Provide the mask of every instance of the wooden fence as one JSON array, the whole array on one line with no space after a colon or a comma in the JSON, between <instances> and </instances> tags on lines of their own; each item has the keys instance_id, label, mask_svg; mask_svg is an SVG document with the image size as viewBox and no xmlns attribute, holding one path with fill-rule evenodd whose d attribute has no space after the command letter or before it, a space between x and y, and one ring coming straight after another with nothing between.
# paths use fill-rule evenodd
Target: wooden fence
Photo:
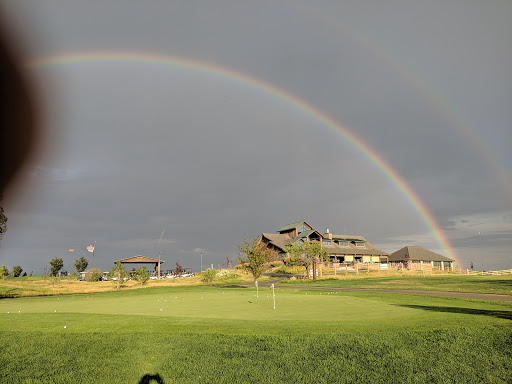
<instances>
[{"instance_id":1,"label":"wooden fence","mask_svg":"<svg viewBox=\"0 0 512 384\"><path fill-rule=\"evenodd\" d=\"M333 263L335 264L319 265L316 272L317 276L356 273L372 273L379 272L385 274L394 274L398 273L416 275L436 272L447 273L456 273L466 275L512 275L512 269L487 271L472 271L467 269L447 267L443 268L429 264L411 264L411 268L401 268L400 266L387 264L360 264L356 263L350 265ZM312 268L308 271L311 278L312 276Z\"/></svg>"}]
</instances>

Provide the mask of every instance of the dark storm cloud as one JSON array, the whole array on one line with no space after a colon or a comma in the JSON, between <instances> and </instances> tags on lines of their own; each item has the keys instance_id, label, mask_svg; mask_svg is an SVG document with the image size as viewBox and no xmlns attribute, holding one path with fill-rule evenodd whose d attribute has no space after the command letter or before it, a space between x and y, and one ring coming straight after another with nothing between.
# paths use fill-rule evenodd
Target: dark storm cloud
<instances>
[{"instance_id":1,"label":"dark storm cloud","mask_svg":"<svg viewBox=\"0 0 512 384\"><path fill-rule=\"evenodd\" d=\"M170 266L176 261L197 266L201 250L205 256L205 265L223 263L234 256L234 243L303 219L323 231L363 235L376 246L390 252L407 245L416 244L443 253L417 211L382 172L367 157L319 121L282 100L242 84L199 71L139 63L74 63L37 69L48 106L48 155L34 171L25 198L8 212L11 225L2 245L2 262L8 264L16 260L40 269L53 256L65 254L70 270L74 255L66 253L70 247L82 247L96 240L98 262L108 269L113 260L139 254L156 255L160 250ZM506 168L512 168L506 144L511 142L509 102L511 92L512 51L508 43L510 5L499 3L413 4L401 2L318 2L307 4L283 1L267 1L245 4L222 0L203 4L158 2L112 2L50 1L2 2L26 44L31 57L83 51L132 51L186 57L245 73L296 95L350 130L378 153L413 188L456 247L461 261L474 260L484 248L489 266L507 266L511 223L502 217L510 207L510 197L471 138L470 132ZM475 229L487 234L478 242Z\"/></svg>"}]
</instances>

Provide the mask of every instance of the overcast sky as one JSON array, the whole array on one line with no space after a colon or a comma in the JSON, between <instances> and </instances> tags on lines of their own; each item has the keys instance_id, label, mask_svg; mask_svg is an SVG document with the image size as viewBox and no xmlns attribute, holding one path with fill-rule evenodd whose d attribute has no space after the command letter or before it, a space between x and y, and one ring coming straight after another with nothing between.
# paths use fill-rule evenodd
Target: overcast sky
<instances>
[{"instance_id":1,"label":"overcast sky","mask_svg":"<svg viewBox=\"0 0 512 384\"><path fill-rule=\"evenodd\" d=\"M107 271L115 260L140 254L165 260L164 268L173 268L176 262L199 271L201 251L204 266L223 264L237 256L233 245L303 219L323 233L327 227L335 234L362 235L378 249L391 253L407 245L418 245L448 256L420 215L378 166L345 138L300 107L251 85L207 70L126 60L86 61L28 68L39 87L46 112L43 154L27 171L23 192L3 202L9 227L0 247L0 264L19 265L27 272L41 273L51 258L61 257L70 273L77 256L91 257L84 247L96 241L95 264ZM413 190L437 222L464 268L473 262L476 270L512 268L512 43L512 3L508 1L281 1L252 1L0 0L5 15L24 46L27 61L77 53L125 52L196 61L207 67L240 73L284 91L335 121L370 147Z\"/></svg>"}]
</instances>

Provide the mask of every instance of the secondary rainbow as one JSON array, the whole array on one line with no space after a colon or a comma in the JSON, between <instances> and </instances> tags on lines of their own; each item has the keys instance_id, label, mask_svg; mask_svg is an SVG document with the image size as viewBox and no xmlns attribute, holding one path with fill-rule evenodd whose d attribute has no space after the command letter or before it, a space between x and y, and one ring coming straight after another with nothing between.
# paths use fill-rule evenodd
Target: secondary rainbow
<instances>
[{"instance_id":1,"label":"secondary rainbow","mask_svg":"<svg viewBox=\"0 0 512 384\"><path fill-rule=\"evenodd\" d=\"M54 65L59 65L75 63L100 62L119 62L142 63L158 65L163 65L209 73L258 90L265 94L279 99L313 117L326 126L339 134L373 163L390 181L417 213L446 255L460 264L454 251L439 225L415 192L392 167L367 144L346 128L304 100L288 92L262 80L240 72L202 61L197 61L182 57L157 54L134 52L79 52L57 55L51 55L32 60L27 63L28 68L37 68Z\"/></svg>"},{"instance_id":2,"label":"secondary rainbow","mask_svg":"<svg viewBox=\"0 0 512 384\"><path fill-rule=\"evenodd\" d=\"M456 129L462 139L467 141L483 161L488 165L489 169L494 175L497 182L501 184L508 197L512 198L512 174L496 156L497 150L491 147L490 143L483 134L477 133L464 119L448 101L447 97L442 95L440 91L433 88L432 81L422 78L418 73L414 73L410 66L406 65L406 60L393 55L383 47L353 26L333 16L333 13L322 12L316 7L297 2L292 5L308 17L314 17L317 24L324 26L331 30L348 38L362 48L376 60L394 71L408 83L419 94L448 120L452 127Z\"/></svg>"}]
</instances>

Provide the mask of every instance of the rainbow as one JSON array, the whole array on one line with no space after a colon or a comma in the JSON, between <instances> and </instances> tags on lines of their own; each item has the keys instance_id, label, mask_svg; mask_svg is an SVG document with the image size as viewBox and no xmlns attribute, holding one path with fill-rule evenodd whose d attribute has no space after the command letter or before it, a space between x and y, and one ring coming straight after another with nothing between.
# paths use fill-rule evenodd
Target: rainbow
<instances>
[{"instance_id":1,"label":"rainbow","mask_svg":"<svg viewBox=\"0 0 512 384\"><path fill-rule=\"evenodd\" d=\"M460 264L456 254L439 225L420 198L395 170L367 144L346 128L307 102L292 94L271 84L243 73L205 62L192 60L188 58L158 54L126 52L79 52L66 54L48 56L35 59L28 62L26 67L33 68L38 68L55 65L89 62L120 62L141 63L170 66L203 72L241 84L283 101L289 105L316 119L324 125L340 135L374 164L389 180L417 213L446 255Z\"/></svg>"},{"instance_id":2,"label":"rainbow","mask_svg":"<svg viewBox=\"0 0 512 384\"><path fill-rule=\"evenodd\" d=\"M430 85L432 82L422 78L419 74L413 72L411 68L405 64L405 59L400 60L370 39L354 27L334 17L332 13L321 12L317 8L304 3L294 2L293 5L307 17L315 17L318 24L347 37L383 64L394 71L422 96L438 111L446 118L462 139L467 141L472 148L487 165L508 196L512 199L512 174L496 156L496 150L492 148L486 138L472 129L460 114L456 113L454 108L441 93Z\"/></svg>"}]
</instances>

